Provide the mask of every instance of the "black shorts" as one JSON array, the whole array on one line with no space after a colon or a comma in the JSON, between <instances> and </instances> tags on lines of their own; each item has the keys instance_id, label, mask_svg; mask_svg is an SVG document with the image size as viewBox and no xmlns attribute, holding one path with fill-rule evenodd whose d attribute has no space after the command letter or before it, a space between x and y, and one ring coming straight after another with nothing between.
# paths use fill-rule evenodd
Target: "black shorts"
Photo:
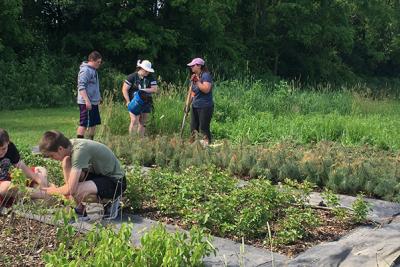
<instances>
[{"instance_id":1,"label":"black shorts","mask_svg":"<svg viewBox=\"0 0 400 267\"><path fill-rule=\"evenodd\" d=\"M89 173L89 174L85 180L88 181L90 180L94 182L97 188L97 194L100 198L105 199L113 199L119 196L125 191L126 187L126 180L125 175L122 179L118 179L114 177L110 177L96 174L92 173Z\"/></svg>"},{"instance_id":2,"label":"black shorts","mask_svg":"<svg viewBox=\"0 0 400 267\"><path fill-rule=\"evenodd\" d=\"M80 114L80 118L79 125L85 127L91 127L102 124L101 123L101 121L98 105L92 105L92 109L88 111L85 104L79 104Z\"/></svg>"}]
</instances>

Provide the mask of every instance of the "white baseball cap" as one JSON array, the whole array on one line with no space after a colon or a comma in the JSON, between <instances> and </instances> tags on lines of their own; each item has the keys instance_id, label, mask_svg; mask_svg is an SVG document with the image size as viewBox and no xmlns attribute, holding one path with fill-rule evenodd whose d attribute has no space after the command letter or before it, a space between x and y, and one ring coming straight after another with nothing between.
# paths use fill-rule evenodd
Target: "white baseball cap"
<instances>
[{"instance_id":1,"label":"white baseball cap","mask_svg":"<svg viewBox=\"0 0 400 267\"><path fill-rule=\"evenodd\" d=\"M137 65L137 67L139 67L145 70L146 71L153 73L154 72L154 68L153 70L152 65L150 61L146 60L144 60L140 62L140 60L138 60Z\"/></svg>"}]
</instances>

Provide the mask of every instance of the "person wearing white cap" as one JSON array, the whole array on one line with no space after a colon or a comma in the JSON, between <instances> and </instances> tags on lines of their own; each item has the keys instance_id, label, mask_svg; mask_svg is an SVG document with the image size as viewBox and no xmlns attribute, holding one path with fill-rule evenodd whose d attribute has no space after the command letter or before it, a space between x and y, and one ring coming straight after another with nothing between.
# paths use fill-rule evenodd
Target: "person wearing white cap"
<instances>
[{"instance_id":1,"label":"person wearing white cap","mask_svg":"<svg viewBox=\"0 0 400 267\"><path fill-rule=\"evenodd\" d=\"M122 93L129 111L130 118L129 133L132 134L137 132L141 138L144 136L146 123L149 113L151 113L153 106L152 94L158 92L157 80L150 74L154 73L151 62L147 60L139 61L138 59L136 71L128 76L124 82L122 88Z\"/></svg>"},{"instance_id":2,"label":"person wearing white cap","mask_svg":"<svg viewBox=\"0 0 400 267\"><path fill-rule=\"evenodd\" d=\"M191 78L191 82L192 96L191 103L192 107L191 114L191 126L192 138L196 133L200 132L204 137L202 141L204 145L208 145L211 141L212 138L210 128L210 124L214 109L213 94L212 96L213 82L212 77L202 58L195 58L187 65L191 70L192 75Z\"/></svg>"}]
</instances>

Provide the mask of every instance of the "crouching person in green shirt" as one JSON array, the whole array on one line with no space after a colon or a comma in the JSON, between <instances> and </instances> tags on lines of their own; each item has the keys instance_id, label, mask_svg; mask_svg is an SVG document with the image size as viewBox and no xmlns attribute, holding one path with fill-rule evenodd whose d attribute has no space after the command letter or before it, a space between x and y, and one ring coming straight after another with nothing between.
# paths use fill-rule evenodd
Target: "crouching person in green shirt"
<instances>
[{"instance_id":1,"label":"crouching person in green shirt","mask_svg":"<svg viewBox=\"0 0 400 267\"><path fill-rule=\"evenodd\" d=\"M84 139L67 139L61 132L53 130L45 132L40 142L39 147L41 153L45 156L61 162L62 166L65 185L58 187L49 187L42 189L50 195L61 194L67 197L72 196L75 200L77 204L75 210L80 220L85 220L89 219L86 212L85 207L82 203L85 198L89 195L96 195L101 199L113 199L112 205L106 206L105 211L105 217L114 218L118 216L119 200L122 193L126 188L126 182L125 173L115 155L108 147L101 143L95 141Z\"/></svg>"}]
</instances>

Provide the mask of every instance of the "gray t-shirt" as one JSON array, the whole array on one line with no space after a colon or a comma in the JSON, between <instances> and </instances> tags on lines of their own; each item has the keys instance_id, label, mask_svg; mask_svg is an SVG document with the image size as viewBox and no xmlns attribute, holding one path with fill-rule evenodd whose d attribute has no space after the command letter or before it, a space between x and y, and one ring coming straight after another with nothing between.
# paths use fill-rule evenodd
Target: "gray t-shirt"
<instances>
[{"instance_id":1,"label":"gray t-shirt","mask_svg":"<svg viewBox=\"0 0 400 267\"><path fill-rule=\"evenodd\" d=\"M87 169L91 173L112 177L119 179L124 177L125 173L121 166L119 161L111 150L111 149L101 143L94 141L86 139L71 139L72 147L71 160L71 164L73 168L82 169Z\"/></svg>"}]
</instances>

